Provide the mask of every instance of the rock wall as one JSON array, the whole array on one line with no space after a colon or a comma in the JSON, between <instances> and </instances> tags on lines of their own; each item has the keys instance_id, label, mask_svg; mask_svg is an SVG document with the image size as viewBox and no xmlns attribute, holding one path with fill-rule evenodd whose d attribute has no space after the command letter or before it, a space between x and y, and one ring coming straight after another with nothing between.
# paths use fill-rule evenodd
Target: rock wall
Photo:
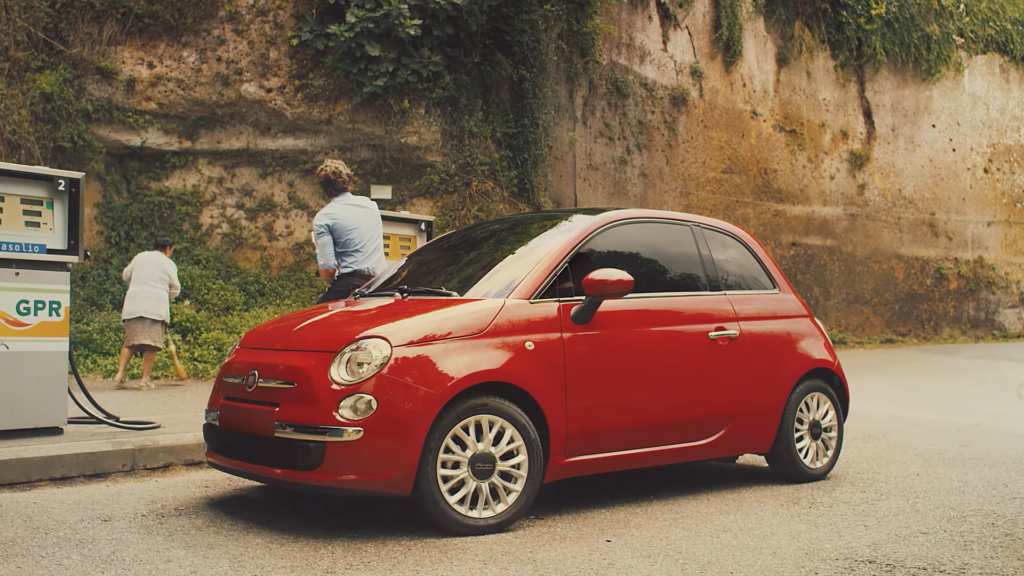
<instances>
[{"instance_id":1,"label":"rock wall","mask_svg":"<svg viewBox=\"0 0 1024 576\"><path fill-rule=\"evenodd\" d=\"M287 33L296 26L289 6L252 0L240 0L197 29L179 38L131 40L95 54L106 72L94 76L87 88L90 97L110 109L91 128L105 146L106 175L88 180L86 246L98 246L103 242L94 218L96 202L101 198L105 181L122 176L121 163L153 164L171 154L195 159L170 173L161 183L171 187L198 186L214 199L201 215L213 243L221 242L227 234L242 235L236 253L243 262L286 260L292 256L284 249L309 241L309 221L325 201L311 174L324 157L342 157L357 173L357 185L368 191L370 183L409 185L439 156L439 128L420 110L406 110L400 117L354 106L339 87L309 73L311 69L289 45Z\"/></svg>"},{"instance_id":2,"label":"rock wall","mask_svg":"<svg viewBox=\"0 0 1024 576\"><path fill-rule=\"evenodd\" d=\"M1024 70L995 55L964 57L963 71L928 82L889 69L861 81L836 69L825 48L806 50L781 68L777 61L778 40L767 31L763 15L749 12L745 21L742 61L728 72L715 48L711 0L700 0L665 34L651 4L618 3L608 15L616 30L607 45L608 62L598 81L567 99L556 131L549 188L559 206L608 205L646 207L699 213L728 220L749 230L764 243L817 315L832 327L852 335L905 334L935 335L947 330L1020 330L1024 269ZM692 94L684 112L663 122L656 111L672 105L655 96L664 86Z\"/></svg>"}]
</instances>

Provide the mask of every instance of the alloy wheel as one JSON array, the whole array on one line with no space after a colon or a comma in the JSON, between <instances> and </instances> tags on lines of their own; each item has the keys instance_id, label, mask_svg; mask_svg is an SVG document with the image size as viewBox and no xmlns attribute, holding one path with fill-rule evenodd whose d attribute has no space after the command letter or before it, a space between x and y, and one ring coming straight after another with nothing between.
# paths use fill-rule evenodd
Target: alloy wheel
<instances>
[{"instance_id":1,"label":"alloy wheel","mask_svg":"<svg viewBox=\"0 0 1024 576\"><path fill-rule=\"evenodd\" d=\"M795 416L794 438L797 455L808 468L819 469L827 465L832 459L836 449L839 432L839 422L835 407L827 396L819 392L813 392L802 399Z\"/></svg>"},{"instance_id":2,"label":"alloy wheel","mask_svg":"<svg viewBox=\"0 0 1024 576\"><path fill-rule=\"evenodd\" d=\"M509 421L494 415L482 414L465 418L447 434L439 449L436 468L436 479L442 495L453 510L468 518L490 518L508 510L520 496L525 487L529 472L529 458L526 445L519 431Z\"/></svg>"}]
</instances>

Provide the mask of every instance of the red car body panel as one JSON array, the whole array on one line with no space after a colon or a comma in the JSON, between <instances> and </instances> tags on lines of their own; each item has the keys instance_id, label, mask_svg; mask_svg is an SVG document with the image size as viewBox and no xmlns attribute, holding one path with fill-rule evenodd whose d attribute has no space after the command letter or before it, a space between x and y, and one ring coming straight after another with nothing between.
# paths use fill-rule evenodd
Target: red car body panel
<instances>
[{"instance_id":1,"label":"red car body panel","mask_svg":"<svg viewBox=\"0 0 1024 576\"><path fill-rule=\"evenodd\" d=\"M743 230L724 222L692 215L644 210L619 210L598 215L541 258L506 299L416 298L367 297L316 306L280 317L249 332L223 366L207 406L220 412L220 427L253 435L272 436L274 421L324 426L359 425L365 434L354 442L327 442L323 464L311 471L273 469L232 460L208 451L210 463L247 475L310 485L394 494L411 493L425 438L443 407L466 390L483 385L518 389L536 405L525 408L546 441L546 482L587 474L768 451L774 439L782 409L794 385L812 370L830 370L848 406L849 391L835 352L809 310L763 247ZM677 220L717 228L742 240L759 258L778 285L777 292L660 296L638 295L603 302L593 319L583 327L573 324L568 314L581 300L530 300L544 287L554 270L591 234L613 222L635 219ZM328 367L340 349L360 338L383 337L394 347L390 361L377 375L352 386L338 386L328 379ZM375 414L351 424L336 414L339 401L356 392L372 394L380 404ZM246 390L243 384L223 381L226 375L240 376L257 369L261 377L297 382L296 388ZM709 338L709 332L735 330L740 336Z\"/></svg>"},{"instance_id":2,"label":"red car body panel","mask_svg":"<svg viewBox=\"0 0 1024 576\"><path fill-rule=\"evenodd\" d=\"M247 348L331 352L336 353L347 344L361 338L373 336L382 337L397 347L421 342L463 337L480 333L491 323L504 303L501 299L470 300L462 299L410 299L377 297L327 303L290 313L270 321L245 335L238 345Z\"/></svg>"}]
</instances>

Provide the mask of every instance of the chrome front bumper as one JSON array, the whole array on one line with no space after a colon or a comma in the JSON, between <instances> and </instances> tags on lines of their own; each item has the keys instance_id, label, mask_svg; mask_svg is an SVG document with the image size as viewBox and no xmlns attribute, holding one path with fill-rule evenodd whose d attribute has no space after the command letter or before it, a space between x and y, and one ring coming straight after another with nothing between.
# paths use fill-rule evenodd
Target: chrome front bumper
<instances>
[{"instance_id":1,"label":"chrome front bumper","mask_svg":"<svg viewBox=\"0 0 1024 576\"><path fill-rule=\"evenodd\" d=\"M363 436L364 430L360 427L347 427L319 426L277 422L274 427L274 436L283 438L312 441L327 442L346 442L358 440ZM205 423L219 426L219 410L205 409Z\"/></svg>"}]
</instances>

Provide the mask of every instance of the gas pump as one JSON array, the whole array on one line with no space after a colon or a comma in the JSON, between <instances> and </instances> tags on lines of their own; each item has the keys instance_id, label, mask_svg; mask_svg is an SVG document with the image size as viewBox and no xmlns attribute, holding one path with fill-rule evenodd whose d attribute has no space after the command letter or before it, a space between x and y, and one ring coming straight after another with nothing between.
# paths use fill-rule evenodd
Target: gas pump
<instances>
[{"instance_id":1,"label":"gas pump","mask_svg":"<svg viewBox=\"0 0 1024 576\"><path fill-rule=\"evenodd\" d=\"M0 431L6 430L60 427L67 425L67 362L69 350L70 265L83 261L83 211L84 173L0 162Z\"/></svg>"}]
</instances>

